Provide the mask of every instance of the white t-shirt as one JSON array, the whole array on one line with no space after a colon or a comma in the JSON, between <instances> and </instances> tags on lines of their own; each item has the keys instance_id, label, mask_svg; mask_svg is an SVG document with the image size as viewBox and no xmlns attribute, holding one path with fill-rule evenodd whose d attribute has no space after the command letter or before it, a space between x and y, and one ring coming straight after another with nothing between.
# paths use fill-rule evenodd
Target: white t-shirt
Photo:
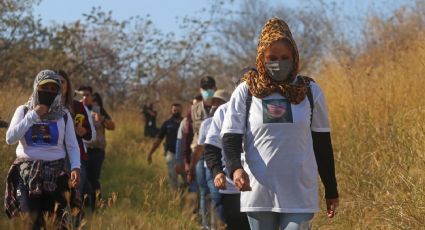
<instances>
[{"instance_id":1,"label":"white t-shirt","mask_svg":"<svg viewBox=\"0 0 425 230\"><path fill-rule=\"evenodd\" d=\"M199 134L197 142L198 145L204 145L205 143L206 137L212 121L212 117L209 117L202 121L199 132ZM204 167L207 168L206 162L204 160Z\"/></svg>"},{"instance_id":2,"label":"white t-shirt","mask_svg":"<svg viewBox=\"0 0 425 230\"><path fill-rule=\"evenodd\" d=\"M14 144L19 142L16 151L17 158L25 158L35 160L53 161L64 158L66 154L65 150L64 141L65 139L66 146L70 161L71 169L80 168L80 151L75 132L72 117L68 111L67 112L68 119L65 127L64 117L56 121L44 122L40 121L39 117L34 110L28 111L24 117L25 106L19 106L15 112L6 135L6 142L9 144Z\"/></svg>"},{"instance_id":3,"label":"white t-shirt","mask_svg":"<svg viewBox=\"0 0 425 230\"><path fill-rule=\"evenodd\" d=\"M232 95L225 118L221 134L229 133L244 134L244 149L246 162L243 166L249 177L252 191L241 192L241 211L246 212L269 211L284 213L310 213L319 211L318 200L317 166L313 150L311 131L320 132L330 132L327 110L324 97L319 85L311 83L314 105L312 123L310 129L310 119L311 113L310 104L307 97L298 105L291 104L279 93L272 94L262 99L253 96L250 111L248 127L245 127L246 107L246 99L248 95L248 85L244 82L238 86Z\"/></svg>"},{"instance_id":4,"label":"white t-shirt","mask_svg":"<svg viewBox=\"0 0 425 230\"><path fill-rule=\"evenodd\" d=\"M223 122L227 109L228 103L218 106L217 110L214 115L209 129L208 132L205 143L208 144L212 145L221 149L222 149L222 142L220 134L222 127ZM239 194L240 192L235 186L232 180L227 176L226 177L226 189L220 189L219 192L225 194ZM224 154L222 151L222 159L223 165L225 165L224 160ZM228 176L228 170L224 167L224 171Z\"/></svg>"},{"instance_id":5,"label":"white t-shirt","mask_svg":"<svg viewBox=\"0 0 425 230\"><path fill-rule=\"evenodd\" d=\"M202 122L200 127L199 134L197 142L198 145L204 145L205 143L206 137L212 121L212 117L208 117L210 118L207 118L203 121Z\"/></svg>"}]
</instances>

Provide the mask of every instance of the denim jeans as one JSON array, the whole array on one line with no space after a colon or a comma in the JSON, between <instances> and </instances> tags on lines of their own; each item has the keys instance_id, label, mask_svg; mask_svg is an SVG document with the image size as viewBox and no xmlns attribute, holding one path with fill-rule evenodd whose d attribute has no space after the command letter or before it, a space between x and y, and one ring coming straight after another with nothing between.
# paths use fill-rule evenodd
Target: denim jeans
<instances>
[{"instance_id":1,"label":"denim jeans","mask_svg":"<svg viewBox=\"0 0 425 230\"><path fill-rule=\"evenodd\" d=\"M248 219L251 229L252 230L265 230L263 229L272 230L279 230L277 229L286 230L311 230L310 220L314 217L314 213L279 213L268 211L270 212L247 212Z\"/></svg>"},{"instance_id":2,"label":"denim jeans","mask_svg":"<svg viewBox=\"0 0 425 230\"><path fill-rule=\"evenodd\" d=\"M206 178L207 183L208 187L210 193L213 206L213 208L215 212L210 214L215 218L212 219L217 220L217 218L223 222L224 222L223 205L222 207L221 200L221 194L219 193L219 189L217 189L214 185L214 178L212 178L212 176L211 171L207 169L204 167Z\"/></svg>"},{"instance_id":3,"label":"denim jeans","mask_svg":"<svg viewBox=\"0 0 425 230\"><path fill-rule=\"evenodd\" d=\"M199 197L200 214L202 219L202 225L203 227L207 227L209 226L207 214L207 204L206 197L209 191L206 179L206 171L204 165L204 159L202 156L201 159L197 162L196 167L196 173L195 171L196 177L196 181L198 185Z\"/></svg>"},{"instance_id":4,"label":"denim jeans","mask_svg":"<svg viewBox=\"0 0 425 230\"><path fill-rule=\"evenodd\" d=\"M174 189L174 190L178 188L178 179L177 174L175 168L176 164L175 153L171 152L172 151L167 151L165 156L166 160L167 169L169 182L171 188Z\"/></svg>"}]
</instances>

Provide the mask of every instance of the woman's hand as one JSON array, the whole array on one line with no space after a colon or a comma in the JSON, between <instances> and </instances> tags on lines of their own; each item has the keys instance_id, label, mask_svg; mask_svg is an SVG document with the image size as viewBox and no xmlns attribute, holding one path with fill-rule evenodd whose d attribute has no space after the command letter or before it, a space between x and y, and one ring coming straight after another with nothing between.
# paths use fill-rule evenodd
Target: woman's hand
<instances>
[{"instance_id":1,"label":"woman's hand","mask_svg":"<svg viewBox=\"0 0 425 230\"><path fill-rule=\"evenodd\" d=\"M339 205L339 198L334 198L330 199L326 199L327 210L327 214L329 218L333 218L337 213L337 209Z\"/></svg>"},{"instance_id":2,"label":"woman's hand","mask_svg":"<svg viewBox=\"0 0 425 230\"><path fill-rule=\"evenodd\" d=\"M79 186L80 180L80 169L76 168L71 171L71 175L70 179L71 181L71 185L73 188L77 188Z\"/></svg>"},{"instance_id":3,"label":"woman's hand","mask_svg":"<svg viewBox=\"0 0 425 230\"><path fill-rule=\"evenodd\" d=\"M41 104L39 104L35 106L34 110L38 115L40 117L47 113L49 109L49 107L46 107L48 106Z\"/></svg>"},{"instance_id":4,"label":"woman's hand","mask_svg":"<svg viewBox=\"0 0 425 230\"><path fill-rule=\"evenodd\" d=\"M239 168L240 169L236 169L233 173L233 180L235 184L236 187L241 191L251 191L250 183L248 175L243 169Z\"/></svg>"},{"instance_id":5,"label":"woman's hand","mask_svg":"<svg viewBox=\"0 0 425 230\"><path fill-rule=\"evenodd\" d=\"M76 133L79 137L83 137L87 132L87 130L80 124L78 125L76 125L75 129Z\"/></svg>"},{"instance_id":6,"label":"woman's hand","mask_svg":"<svg viewBox=\"0 0 425 230\"><path fill-rule=\"evenodd\" d=\"M226 177L224 173L219 173L215 176L214 180L214 184L216 188L221 189L226 189Z\"/></svg>"},{"instance_id":7,"label":"woman's hand","mask_svg":"<svg viewBox=\"0 0 425 230\"><path fill-rule=\"evenodd\" d=\"M190 164L189 169L187 172L187 182L190 183L195 179L195 166L191 167L193 166L191 165Z\"/></svg>"},{"instance_id":8,"label":"woman's hand","mask_svg":"<svg viewBox=\"0 0 425 230\"><path fill-rule=\"evenodd\" d=\"M94 112L93 111L94 119L95 121L100 122L104 121L105 117L98 113Z\"/></svg>"}]
</instances>

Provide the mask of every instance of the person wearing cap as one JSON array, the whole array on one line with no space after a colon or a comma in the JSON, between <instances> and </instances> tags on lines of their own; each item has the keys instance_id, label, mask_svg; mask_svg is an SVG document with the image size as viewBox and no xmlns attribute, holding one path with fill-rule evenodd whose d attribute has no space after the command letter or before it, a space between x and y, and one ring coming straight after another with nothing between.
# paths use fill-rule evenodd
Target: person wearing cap
<instances>
[{"instance_id":1,"label":"person wearing cap","mask_svg":"<svg viewBox=\"0 0 425 230\"><path fill-rule=\"evenodd\" d=\"M72 121L66 122L72 118L69 112L62 104L62 89L59 77L53 70L43 70L37 74L34 82L32 95L27 103L18 107L15 112L6 135L6 141L9 145L18 143L16 150L16 159L10 169L7 178L5 200L6 213L11 218L17 216L21 213L28 214L28 219L35 230L45 227L45 214L54 219L57 226L66 227L67 212L65 212L67 200L64 194L70 191L69 183L74 189L79 185L80 152ZM70 178L65 170L65 158L68 154L71 168Z\"/></svg>"},{"instance_id":2,"label":"person wearing cap","mask_svg":"<svg viewBox=\"0 0 425 230\"><path fill-rule=\"evenodd\" d=\"M203 155L206 137L212 121L212 117L217 109L218 108L229 100L230 96L228 92L224 90L216 90L212 98L211 109L209 117L202 122L199 132L198 141L194 153L190 162L190 169L188 173L188 181L191 182L195 176L198 178L197 174L205 174L205 179L207 183L208 189L211 195L216 216L211 219L217 220L216 223L211 223L212 226L219 226L218 220L224 222L223 212L222 207L220 200L221 200L220 194L218 190L214 185L213 178L209 170L207 170L204 160L202 160L202 167L200 168L196 166ZM201 194L201 199L205 199L205 194ZM205 228L205 222L203 225Z\"/></svg>"},{"instance_id":3,"label":"person wearing cap","mask_svg":"<svg viewBox=\"0 0 425 230\"><path fill-rule=\"evenodd\" d=\"M320 87L309 77L298 75L300 63L296 43L286 22L278 18L272 18L265 23L260 35L257 49L256 68L244 74L243 81L233 92L225 115L221 132L227 170L235 185L241 191L241 211L247 213L249 223L252 230L267 229L310 229L314 213L319 212L318 185L317 176L319 174L324 185L327 216L331 218L335 216L339 202L329 122L325 97ZM245 162L241 161L241 152L245 152Z\"/></svg>"}]
</instances>

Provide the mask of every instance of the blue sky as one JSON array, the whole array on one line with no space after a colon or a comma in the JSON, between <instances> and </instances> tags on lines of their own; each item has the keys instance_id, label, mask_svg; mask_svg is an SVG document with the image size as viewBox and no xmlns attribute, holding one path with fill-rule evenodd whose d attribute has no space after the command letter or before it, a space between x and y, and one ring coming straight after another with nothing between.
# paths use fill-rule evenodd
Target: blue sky
<instances>
[{"instance_id":1,"label":"blue sky","mask_svg":"<svg viewBox=\"0 0 425 230\"><path fill-rule=\"evenodd\" d=\"M188 15L201 17L203 16L201 12L202 8L207 8L213 0L120 0L42 0L40 4L34 8L35 14L40 16L43 23L47 25L53 22L58 23L65 23L75 21L82 18L82 14L90 12L92 6L100 6L105 10L112 10L113 17L119 19L126 19L132 16L140 15L141 16L149 15L155 26L164 32L172 32L179 34L179 24L176 17L182 17ZM362 16L367 15L368 11L381 8L391 11L410 1L406 0L342 0L337 2L343 6L342 9L345 14L353 16ZM294 8L307 1L303 0L268 0L273 5L282 4L290 8ZM234 3L226 3L227 8L237 9L242 0L233 0ZM326 2L331 2L331 0L323 0ZM227 2L231 0L223 0Z\"/></svg>"}]
</instances>

